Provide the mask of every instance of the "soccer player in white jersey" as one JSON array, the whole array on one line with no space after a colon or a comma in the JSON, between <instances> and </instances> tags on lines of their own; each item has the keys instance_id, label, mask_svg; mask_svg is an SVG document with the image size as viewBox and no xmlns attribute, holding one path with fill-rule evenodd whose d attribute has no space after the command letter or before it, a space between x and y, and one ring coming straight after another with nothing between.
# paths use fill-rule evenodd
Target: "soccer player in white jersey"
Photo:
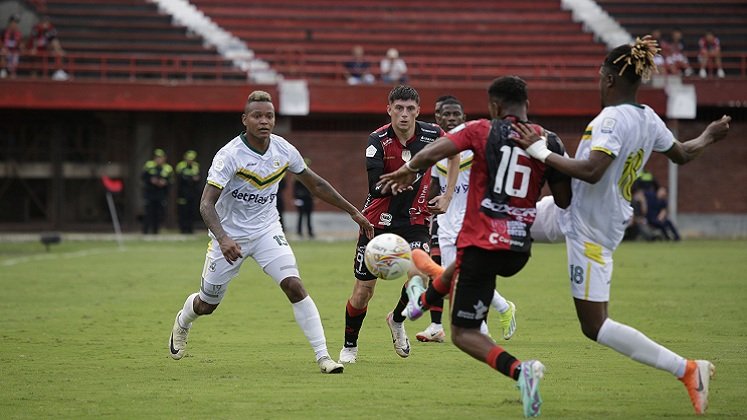
<instances>
[{"instance_id":1,"label":"soccer player in white jersey","mask_svg":"<svg viewBox=\"0 0 747 420\"><path fill-rule=\"evenodd\" d=\"M460 153L457 180L446 212L437 216L437 235L440 252L440 261L441 267L449 267L456 259L456 240L462 224L466 210L468 187L473 155L472 150L467 150ZM447 132L465 122L466 116L464 112L462 103L454 97L446 97L436 104L436 123ZM513 336L516 327L515 314L515 305L495 291L491 305L498 311L499 320L502 330L503 338L507 340ZM416 334L417 340L425 342L443 342L445 337L440 313L434 311L431 305L431 322L426 329ZM434 192L440 191L441 196L446 196L447 185L448 159L443 159L431 167L431 187ZM432 260L424 251L415 249L412 255L415 260L427 265ZM488 334L488 326L484 321L481 326L481 330L484 334Z\"/></svg>"},{"instance_id":2,"label":"soccer player in white jersey","mask_svg":"<svg viewBox=\"0 0 747 420\"><path fill-rule=\"evenodd\" d=\"M618 46L608 54L600 70L600 91L603 109L585 130L574 159L551 153L546 148L544 139L521 124L516 124L523 137L518 140L531 156L575 178L572 183L572 202L560 225L566 237L571 290L583 334L590 339L644 364L672 373L684 383L696 413L701 414L707 409L710 378L715 368L708 360L688 360L655 342L634 328L617 322L607 316L613 264L612 254L621 241L628 221L634 213L630 205L632 185L653 151L662 153L677 164L684 164L697 157L709 145L725 138L728 132L730 117L725 116L709 125L697 138L680 143L651 108L637 103L636 99L641 80L646 80L655 69L653 58L658 50L655 40L647 36L631 45Z\"/></svg>"},{"instance_id":3,"label":"soccer player in white jersey","mask_svg":"<svg viewBox=\"0 0 747 420\"><path fill-rule=\"evenodd\" d=\"M181 359L185 353L187 336L193 323L199 316L211 314L218 306L225 294L231 280L238 275L240 267L247 257L252 257L281 288L291 302L295 319L315 352L315 358L322 373L341 373L344 367L329 357L323 328L316 305L302 284L293 251L284 236L275 203L279 182L287 171L292 172L314 195L347 212L369 238L373 238L373 227L357 209L347 201L325 180L308 168L298 150L283 138L272 133L275 123L275 115L271 97L267 92L254 91L249 96L241 119L246 131L229 142L214 157L200 203L200 212L209 230L210 241L203 270L200 292L189 295L176 317L169 342L169 349L172 359Z\"/></svg>"}]
</instances>

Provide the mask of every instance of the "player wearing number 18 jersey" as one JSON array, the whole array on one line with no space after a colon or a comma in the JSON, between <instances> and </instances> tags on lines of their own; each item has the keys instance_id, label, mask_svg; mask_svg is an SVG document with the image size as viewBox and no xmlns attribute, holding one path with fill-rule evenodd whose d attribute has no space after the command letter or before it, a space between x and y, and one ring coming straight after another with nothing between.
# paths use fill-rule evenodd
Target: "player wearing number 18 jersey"
<instances>
[{"instance_id":1,"label":"player wearing number 18 jersey","mask_svg":"<svg viewBox=\"0 0 747 420\"><path fill-rule=\"evenodd\" d=\"M617 47L608 54L600 70L600 94L604 109L590 124L583 136L574 159L552 154L529 128L516 125L521 137L516 140L532 156L573 177L573 201L568 212L571 220L562 220L560 225L566 236L571 291L582 331L586 337L644 364L669 372L678 377L685 385L696 413L703 414L708 404L709 380L715 368L708 360L688 360L655 342L634 328L617 322L607 316L613 267L613 252L622 239L625 225L633 213L630 205L632 184L653 151L662 153L675 163L683 164L695 158L709 145L724 138L728 132L730 118L726 116L710 124L699 137L682 143L676 140L664 123L649 107L637 104L636 97L641 81L647 79L656 68L653 59L658 50L655 40L645 36L634 44Z\"/></svg>"},{"instance_id":2,"label":"player wearing number 18 jersey","mask_svg":"<svg viewBox=\"0 0 747 420\"><path fill-rule=\"evenodd\" d=\"M400 191L414 180L416 171L431 165L440 159L469 149L474 152L464 221L457 240L457 263L458 277L452 293L451 330L452 342L463 351L518 382L521 392L525 416L537 416L540 410L539 382L544 374L544 366L537 360L521 362L479 331L480 324L486 317L496 284L496 276L509 277L519 272L529 260L531 244L530 228L536 216L536 204L543 185L547 181L559 207L567 207L570 202L570 185L568 177L530 157L513 140L518 136L511 123L527 120L528 99L525 81L513 75L496 79L488 89L491 120L476 120L460 126L424 149L404 167L394 173L382 176L382 189ZM561 156L564 152L558 137L550 134L546 140L548 148ZM546 133L542 127L533 124L532 129L541 134Z\"/></svg>"}]
</instances>

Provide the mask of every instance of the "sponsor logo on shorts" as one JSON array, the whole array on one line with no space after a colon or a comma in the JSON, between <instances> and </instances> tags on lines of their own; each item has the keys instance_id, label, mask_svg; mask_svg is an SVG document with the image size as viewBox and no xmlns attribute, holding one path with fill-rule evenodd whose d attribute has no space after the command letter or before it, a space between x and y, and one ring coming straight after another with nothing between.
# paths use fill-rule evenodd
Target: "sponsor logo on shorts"
<instances>
[{"instance_id":1,"label":"sponsor logo on shorts","mask_svg":"<svg viewBox=\"0 0 747 420\"><path fill-rule=\"evenodd\" d=\"M478 301L477 304L473 305L474 311L475 312L471 312L462 310L457 311L457 317L464 319L475 320L479 320L484 319L487 312L488 308L482 301Z\"/></svg>"}]
</instances>

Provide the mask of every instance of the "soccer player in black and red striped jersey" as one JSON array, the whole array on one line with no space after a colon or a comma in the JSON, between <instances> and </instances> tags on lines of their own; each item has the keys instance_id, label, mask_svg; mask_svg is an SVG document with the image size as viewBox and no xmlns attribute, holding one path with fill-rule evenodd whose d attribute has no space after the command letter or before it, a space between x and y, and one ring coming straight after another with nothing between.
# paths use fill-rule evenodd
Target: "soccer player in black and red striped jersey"
<instances>
[{"instance_id":1,"label":"soccer player in black and red striped jersey","mask_svg":"<svg viewBox=\"0 0 747 420\"><path fill-rule=\"evenodd\" d=\"M394 233L402 237L410 243L411 248L420 248L428 253L430 212L429 201L430 171L425 167L419 171L410 189L398 195L383 192L376 186L381 175L395 171L415 156L426 146L445 134L441 127L416 120L420 111L420 100L418 92L412 87L401 85L390 90L387 111L392 121L370 134L365 152L369 186L369 193L362 213L375 227L375 236L384 233ZM355 363L357 359L359 332L367 312L367 306L374 293L377 277L368 270L364 263L364 252L369 239L361 233L358 240L354 264L355 283L352 294L346 305L344 346L340 354L340 363ZM401 357L408 357L410 352L409 340L402 323L405 319L401 313L408 301L404 284L400 296L393 311L387 315L386 321L391 331L395 352ZM408 273L408 279L420 275L414 267Z\"/></svg>"},{"instance_id":2,"label":"soccer player in black and red striped jersey","mask_svg":"<svg viewBox=\"0 0 747 420\"><path fill-rule=\"evenodd\" d=\"M539 415L541 401L538 384L544 373L544 366L537 359L521 362L479 331L480 323L486 318L496 283L496 276L507 277L515 275L525 266L530 256L531 243L530 228L536 216L536 203L540 196L543 185L548 182L557 206L564 208L570 204L570 178L528 155L514 140L519 136L512 126L513 122L527 122L528 97L525 81L512 75L496 79L488 90L491 121L486 119L471 121L458 127L423 150L403 167L393 173L382 175L381 190L399 192L412 183L418 173L443 158L470 149L474 154L465 219L457 240L457 279L452 291L451 334L454 344L472 357L486 363L503 374L519 382L525 417ZM564 150L559 138L550 132L546 139L548 149L562 155ZM530 125L537 133L544 136L547 132L539 125Z\"/></svg>"}]
</instances>

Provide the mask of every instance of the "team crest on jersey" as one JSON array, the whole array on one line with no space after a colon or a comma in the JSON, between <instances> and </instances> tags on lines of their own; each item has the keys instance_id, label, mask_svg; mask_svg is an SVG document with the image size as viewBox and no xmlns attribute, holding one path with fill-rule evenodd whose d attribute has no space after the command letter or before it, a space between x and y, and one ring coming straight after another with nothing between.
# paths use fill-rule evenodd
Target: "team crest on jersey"
<instances>
[{"instance_id":1,"label":"team crest on jersey","mask_svg":"<svg viewBox=\"0 0 747 420\"><path fill-rule=\"evenodd\" d=\"M605 118L602 123L601 132L604 133L608 133L606 134L612 133L614 128L616 124L616 120L612 118Z\"/></svg>"},{"instance_id":2,"label":"team crest on jersey","mask_svg":"<svg viewBox=\"0 0 747 420\"><path fill-rule=\"evenodd\" d=\"M380 218L380 224L384 226L390 226L392 221L392 215L388 213L381 213Z\"/></svg>"},{"instance_id":3,"label":"team crest on jersey","mask_svg":"<svg viewBox=\"0 0 747 420\"><path fill-rule=\"evenodd\" d=\"M278 168L281 166L281 163L279 159L274 159L272 163L273 165L273 167Z\"/></svg>"},{"instance_id":4,"label":"team crest on jersey","mask_svg":"<svg viewBox=\"0 0 747 420\"><path fill-rule=\"evenodd\" d=\"M412 156L410 150L404 149L401 154L402 160L405 162L409 162Z\"/></svg>"}]
</instances>

